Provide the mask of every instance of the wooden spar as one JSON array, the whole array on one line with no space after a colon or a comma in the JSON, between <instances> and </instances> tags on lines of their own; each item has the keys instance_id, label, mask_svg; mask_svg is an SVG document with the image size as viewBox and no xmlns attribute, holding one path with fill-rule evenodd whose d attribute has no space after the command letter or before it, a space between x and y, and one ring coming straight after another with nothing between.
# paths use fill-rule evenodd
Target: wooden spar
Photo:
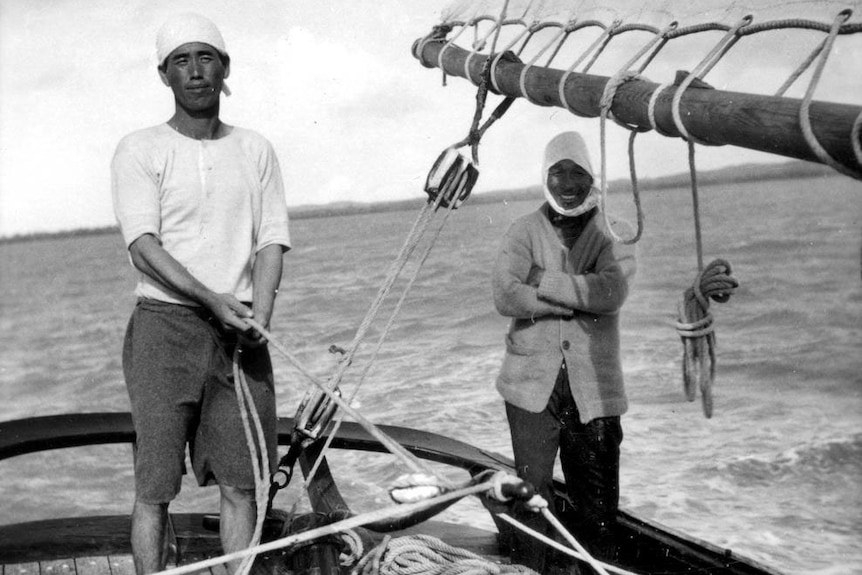
<instances>
[{"instance_id":1,"label":"wooden spar","mask_svg":"<svg viewBox=\"0 0 862 575\"><path fill-rule=\"evenodd\" d=\"M825 164L809 146L800 127L799 112L803 100L700 88L689 87L680 99L680 112L685 128L694 140L714 145L730 145ZM855 120L862 112L862 106L813 101L809 107L813 132L823 149L836 161L856 173L862 173L862 168L853 151L852 130ZM615 118L626 124L644 129L651 129L648 111L650 99L660 84L642 79L635 79L624 83L617 88L611 109ZM600 117L600 104L608 77L586 74L572 73L565 79L565 98L572 112L585 117ZM525 90L529 100L538 105L567 108L560 98L559 85L566 73L558 69L534 66L525 73ZM441 67L447 75L465 78L478 85L487 56L476 54L469 60L469 71L465 73L465 64L471 52L450 43L444 50ZM520 76L526 65L500 57L494 68L495 80L501 95L522 98ZM672 108L674 90L668 86L656 99L655 119L659 132L669 136L682 137L673 119ZM425 67L436 67L445 42L416 40L412 53Z\"/></svg>"}]
</instances>

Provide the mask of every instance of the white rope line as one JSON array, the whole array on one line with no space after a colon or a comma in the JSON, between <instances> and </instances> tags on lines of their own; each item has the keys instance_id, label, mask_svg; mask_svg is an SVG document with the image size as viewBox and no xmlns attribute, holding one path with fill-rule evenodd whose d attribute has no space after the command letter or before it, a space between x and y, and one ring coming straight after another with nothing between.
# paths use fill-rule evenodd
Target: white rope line
<instances>
[{"instance_id":1,"label":"white rope line","mask_svg":"<svg viewBox=\"0 0 862 575\"><path fill-rule=\"evenodd\" d=\"M488 73L491 84L495 92L500 93L496 80L495 73L496 65L499 59L510 46L496 54L497 43L504 25L509 3L509 0L505 0L499 16L495 21L494 27L490 30L483 40L483 44L487 42L487 38L494 34L488 57L494 57L489 65Z\"/></svg>"},{"instance_id":2,"label":"white rope line","mask_svg":"<svg viewBox=\"0 0 862 575\"><path fill-rule=\"evenodd\" d=\"M475 84L478 83L473 80L470 70L470 63L473 57L477 53L474 51L470 51L465 59L463 69L464 75L467 80Z\"/></svg>"},{"instance_id":3,"label":"white rope line","mask_svg":"<svg viewBox=\"0 0 862 575\"><path fill-rule=\"evenodd\" d=\"M774 96L783 96L790 87L808 68L822 51L826 45L827 39L824 39L807 57L788 78L776 92Z\"/></svg>"},{"instance_id":4,"label":"white rope line","mask_svg":"<svg viewBox=\"0 0 862 575\"><path fill-rule=\"evenodd\" d=\"M557 43L559 39L568 34L565 28L561 28L534 56L529 62L525 64L520 73L519 80L519 88L522 95L529 102L540 105L540 103L532 99L527 92L526 87L526 77L529 70L553 45Z\"/></svg>"},{"instance_id":5,"label":"white rope line","mask_svg":"<svg viewBox=\"0 0 862 575\"><path fill-rule=\"evenodd\" d=\"M388 295L395 280L400 274L418 244L419 240L424 234L435 212L446 195L442 193L435 198L433 203L426 204L414 223L401 250L391 266L386 279L380 289L369 311L359 328L349 351L339 364L331 384L327 386L332 394L342 380L347 368L351 365L355 352L377 314L384 299ZM307 475L305 486L309 486L325 457L335 434L334 430L318 455L310 471ZM406 292L410 290L411 283L405 290L401 298L406 297ZM344 414L340 412L336 430ZM455 202L451 202L450 211L454 208ZM351 397L350 404L358 388ZM294 502L294 509L299 502Z\"/></svg>"},{"instance_id":6,"label":"white rope line","mask_svg":"<svg viewBox=\"0 0 862 575\"><path fill-rule=\"evenodd\" d=\"M480 42L478 39L478 26L474 24L474 41L472 45L472 49L466 57L464 67L465 77L474 84L480 84L472 79L469 66L471 60L476 53L484 48L492 34L494 35L491 48L489 53L493 56L500 33L505 20L505 14L509 0L506 1L498 19L496 19L493 27L489 29L487 33L482 38Z\"/></svg>"},{"instance_id":7,"label":"white rope line","mask_svg":"<svg viewBox=\"0 0 862 575\"><path fill-rule=\"evenodd\" d=\"M605 86L601 100L601 106L603 110L607 106L606 115L619 125L629 130L636 131L646 131L635 125L630 125L618 119L613 113L612 109L613 101L617 88L627 81L634 79L641 79L639 75L643 70L646 64L642 68L636 72L631 70L632 66L648 52L664 39L665 35L676 27L676 23L673 23L661 31L657 33L624 65L619 70L609 81Z\"/></svg>"},{"instance_id":8,"label":"white rope line","mask_svg":"<svg viewBox=\"0 0 862 575\"><path fill-rule=\"evenodd\" d=\"M799 118L803 134L806 141L814 154L824 163L843 174L858 179L862 179L862 172L850 168L833 159L818 141L811 124L810 107L814 93L824 69L825 65L841 26L850 16L851 10L844 10L838 14L833 22L829 35L802 102L799 112ZM853 139L854 152L859 160L860 154L858 147L858 137ZM857 131L858 117L853 131Z\"/></svg>"},{"instance_id":9,"label":"white rope line","mask_svg":"<svg viewBox=\"0 0 862 575\"><path fill-rule=\"evenodd\" d=\"M495 53L497 44L504 24L506 19L510 0L505 0L501 9L500 14L496 22L493 30L494 36L490 50L491 54Z\"/></svg>"},{"instance_id":10,"label":"white rope line","mask_svg":"<svg viewBox=\"0 0 862 575\"><path fill-rule=\"evenodd\" d=\"M433 248L449 217L454 210L455 202L450 203L442 223L421 256L412 276L409 280L380 335L370 358L366 363L352 392L347 401L352 403L366 379L379 353L386 338L391 331L394 321L398 315L409 293ZM307 475L305 484L306 488L310 485L325 453L329 448L344 418L344 412L338 412L335 417L332 428L314 465ZM448 480L444 482L447 487L453 486Z\"/></svg>"},{"instance_id":11,"label":"white rope line","mask_svg":"<svg viewBox=\"0 0 862 575\"><path fill-rule=\"evenodd\" d=\"M639 240L643 230L643 216L639 201L636 194L637 222L638 226L636 234L632 238L626 239L620 237L612 227L606 206L606 199L608 192L607 170L606 119L611 107L616 88L629 80L638 78L638 73L631 71L624 71L617 74L606 83L600 106L600 133L601 179L600 196L601 210L608 233L614 241L628 245L635 243ZM632 152L630 147L630 158Z\"/></svg>"},{"instance_id":12,"label":"white rope line","mask_svg":"<svg viewBox=\"0 0 862 575\"><path fill-rule=\"evenodd\" d=\"M394 455L399 458L412 470L417 473L426 473L444 481L446 480L440 477L429 467L366 418L330 389L314 375L307 371L303 371L304 375L336 404L353 418L371 435ZM297 362L292 354L282 345L261 325L249 318L244 320L266 338L268 342L298 369L303 370L302 366Z\"/></svg>"},{"instance_id":13,"label":"white rope line","mask_svg":"<svg viewBox=\"0 0 862 575\"><path fill-rule=\"evenodd\" d=\"M648 107L647 109L649 122L653 130L662 135L668 137L673 135L659 128L655 115L655 111L658 98L665 89L673 86L673 83L662 83L653 92L648 103Z\"/></svg>"},{"instance_id":14,"label":"white rope line","mask_svg":"<svg viewBox=\"0 0 862 575\"><path fill-rule=\"evenodd\" d=\"M446 83L446 75L445 68L443 64L443 57L445 52L460 36L468 28L468 24L464 24L458 32L442 46L439 52L437 60L438 67L441 71L443 75L443 80L444 86Z\"/></svg>"},{"instance_id":15,"label":"white rope line","mask_svg":"<svg viewBox=\"0 0 862 575\"><path fill-rule=\"evenodd\" d=\"M537 531L515 520L505 513L496 515L501 519L512 525L522 531L553 548L571 557L581 560L586 560L582 554L572 548L567 547ZM606 570L621 575L638 575L634 573L613 565L596 560Z\"/></svg>"},{"instance_id":16,"label":"white rope line","mask_svg":"<svg viewBox=\"0 0 862 575\"><path fill-rule=\"evenodd\" d=\"M233 365L234 385L252 466L253 473L255 478L256 504L256 519L255 526L249 546L257 545L261 539L268 501L268 484L270 473L268 449L266 443L266 437L250 390L240 361L241 355L239 344L234 350ZM248 575L252 566L254 556L250 556L244 559L236 571L235 575ZM257 435L257 448L255 444L255 438L249 422L249 414L251 415Z\"/></svg>"},{"instance_id":17,"label":"white rope line","mask_svg":"<svg viewBox=\"0 0 862 575\"><path fill-rule=\"evenodd\" d=\"M559 52L565 44L568 37L576 28L577 23L577 19L575 18L570 20L564 25L562 30L563 34L554 50L544 64L545 67L550 67L553 61L559 53Z\"/></svg>"},{"instance_id":18,"label":"white rope line","mask_svg":"<svg viewBox=\"0 0 862 575\"><path fill-rule=\"evenodd\" d=\"M524 27L521 31L506 47L499 51L493 59L490 68L490 77L492 86L497 93L501 92L496 80L496 67L500 59L506 52L511 50L512 47L526 35L529 33L529 28Z\"/></svg>"},{"instance_id":19,"label":"white rope line","mask_svg":"<svg viewBox=\"0 0 862 575\"><path fill-rule=\"evenodd\" d=\"M636 243L641 238L644 227L644 216L639 195L634 157L634 140L637 133L644 130L637 126L628 125L615 117L612 112L613 101L618 87L629 80L640 79L639 73L642 72L648 62L637 72L630 70L633 65L665 38L667 34L677 26L677 22L672 22L663 30L657 33L606 83L600 103L601 175L601 209L605 224L613 240L628 245ZM606 129L606 117L611 117L614 121L632 132L629 139L628 153L634 200L637 217L637 228L634 236L629 239L624 239L616 233L611 224L606 206L606 200L608 192L608 185L606 171L607 160ZM650 122L654 124L654 117Z\"/></svg>"},{"instance_id":20,"label":"white rope line","mask_svg":"<svg viewBox=\"0 0 862 575\"><path fill-rule=\"evenodd\" d=\"M563 75L558 85L558 92L559 98L564 107L571 112L577 115L582 115L572 108L568 102L566 94L565 86L569 76L573 74L578 65L609 36L612 30L620 25L620 20L615 20L611 25L604 29L602 34L573 62Z\"/></svg>"},{"instance_id":21,"label":"white rope line","mask_svg":"<svg viewBox=\"0 0 862 575\"><path fill-rule=\"evenodd\" d=\"M680 107L682 96L695 79L702 78L735 43L738 39L737 32L743 27L748 25L752 20L751 16L745 16L742 20L732 27L728 31L691 73L688 74L675 91L672 102L672 117L677 128L685 140L694 141L703 145L709 145L709 143L690 134L684 124L681 116Z\"/></svg>"},{"instance_id":22,"label":"white rope line","mask_svg":"<svg viewBox=\"0 0 862 575\"><path fill-rule=\"evenodd\" d=\"M693 208L693 215L695 227L696 245L698 271L702 272L704 268L703 248L700 216L699 199L699 193L697 181L697 171L695 161L695 147L694 142L688 140L688 154L692 196Z\"/></svg>"},{"instance_id":23,"label":"white rope line","mask_svg":"<svg viewBox=\"0 0 862 575\"><path fill-rule=\"evenodd\" d=\"M599 47L592 55L590 61L583 67L582 73L587 74L598 59L611 40L613 32L621 25L621 21L615 21L612 26L607 29L608 34L605 34Z\"/></svg>"},{"instance_id":24,"label":"white rope line","mask_svg":"<svg viewBox=\"0 0 862 575\"><path fill-rule=\"evenodd\" d=\"M559 521L547 507L543 507L540 511L545 518L567 541L571 545L582 555L585 561L589 564L601 575L608 575L603 563L594 558L583 546L577 539L572 536L569 532Z\"/></svg>"}]
</instances>

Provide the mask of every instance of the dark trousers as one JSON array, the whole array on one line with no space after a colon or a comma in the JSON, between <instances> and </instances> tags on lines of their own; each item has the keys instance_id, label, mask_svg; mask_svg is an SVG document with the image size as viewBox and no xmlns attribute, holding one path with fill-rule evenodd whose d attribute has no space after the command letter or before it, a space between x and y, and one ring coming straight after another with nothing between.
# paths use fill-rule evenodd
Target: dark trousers
<instances>
[{"instance_id":1,"label":"dark trousers","mask_svg":"<svg viewBox=\"0 0 862 575\"><path fill-rule=\"evenodd\" d=\"M520 478L533 484L537 490L551 505L551 511L557 513L552 495L552 480L555 460L558 451L569 497L573 507L574 524L568 525L575 537L595 556L613 560L616 548L613 538L613 528L619 504L619 468L620 446L623 436L619 417L597 418L585 424L581 422L579 412L571 393L566 370L563 364L558 375L552 395L545 409L539 413L529 412L506 402L506 410L510 428L517 472ZM542 573L550 572L548 546L525 534L513 541L512 560ZM518 519L540 532L557 539L553 529L541 515L522 508L515 512Z\"/></svg>"}]
</instances>

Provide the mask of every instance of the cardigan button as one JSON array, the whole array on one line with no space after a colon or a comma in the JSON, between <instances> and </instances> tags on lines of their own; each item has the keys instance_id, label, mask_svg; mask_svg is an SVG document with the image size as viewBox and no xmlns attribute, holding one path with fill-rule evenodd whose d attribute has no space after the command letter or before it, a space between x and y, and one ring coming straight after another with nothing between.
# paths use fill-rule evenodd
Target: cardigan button
<instances>
[{"instance_id":1,"label":"cardigan button","mask_svg":"<svg viewBox=\"0 0 862 575\"><path fill-rule=\"evenodd\" d=\"M562 348L565 350L569 350L571 346L570 342L568 340L564 340L562 343Z\"/></svg>"}]
</instances>

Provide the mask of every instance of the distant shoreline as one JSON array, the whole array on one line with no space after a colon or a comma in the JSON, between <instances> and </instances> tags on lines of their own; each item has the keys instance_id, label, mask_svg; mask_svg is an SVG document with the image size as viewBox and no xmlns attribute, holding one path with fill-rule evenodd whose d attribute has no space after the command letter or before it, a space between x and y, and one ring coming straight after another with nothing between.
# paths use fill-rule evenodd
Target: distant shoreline
<instances>
[{"instance_id":1,"label":"distant shoreline","mask_svg":"<svg viewBox=\"0 0 862 575\"><path fill-rule=\"evenodd\" d=\"M707 171L698 172L698 185L710 185L760 181L839 176L837 172L825 165L795 160L777 164L747 164ZM420 206L425 200L424 196L405 200L366 203L352 202L340 202L331 204L294 206L290 208L290 218L295 220L407 210ZM21 234L0 238L0 244L45 239L50 239L119 233L118 227L114 225L101 227ZM472 204L484 204L540 198L542 193L538 186L518 189L490 191L473 195L468 201ZM690 186L690 177L688 173L638 180L639 191L685 187ZM613 193L630 192L632 188L630 180L617 180L608 184Z\"/></svg>"}]
</instances>

